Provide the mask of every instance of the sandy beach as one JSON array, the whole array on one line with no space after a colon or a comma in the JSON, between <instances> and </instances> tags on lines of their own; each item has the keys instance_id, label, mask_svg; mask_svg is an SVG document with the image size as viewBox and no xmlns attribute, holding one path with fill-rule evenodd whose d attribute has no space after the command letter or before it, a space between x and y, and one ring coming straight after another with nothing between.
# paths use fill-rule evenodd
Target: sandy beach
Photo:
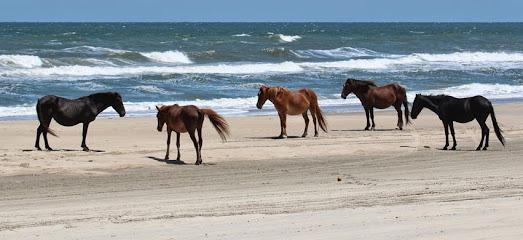
<instances>
[{"instance_id":1,"label":"sandy beach","mask_svg":"<svg viewBox=\"0 0 523 240\"><path fill-rule=\"evenodd\" d=\"M279 120L276 113L271 116L225 117L232 129L228 142L222 142L208 120L204 124L203 165L195 166L195 150L187 133L181 136L181 162L163 160L166 148L166 133L156 131L156 117L98 119L90 125L87 142L91 152L81 152L81 126L63 127L53 121L51 125L60 138L49 136L50 145L57 151L36 151L34 144L38 121L1 121L0 129L0 239L328 239L523 239L523 104L495 105L496 116L507 142L504 148L494 135L491 118L486 121L491 130L489 151L474 151L481 138L481 129L476 121L466 124L456 124L457 151L441 151L445 138L442 124L435 114L427 110L402 131L396 130L396 113L392 111L376 111L375 116L377 131L364 131L365 117L363 112L326 115L330 131L313 138L312 120L308 137L301 139L304 124L301 116L288 117L288 139L272 139L279 135ZM171 159L176 156L175 140L171 144Z\"/></svg>"}]
</instances>

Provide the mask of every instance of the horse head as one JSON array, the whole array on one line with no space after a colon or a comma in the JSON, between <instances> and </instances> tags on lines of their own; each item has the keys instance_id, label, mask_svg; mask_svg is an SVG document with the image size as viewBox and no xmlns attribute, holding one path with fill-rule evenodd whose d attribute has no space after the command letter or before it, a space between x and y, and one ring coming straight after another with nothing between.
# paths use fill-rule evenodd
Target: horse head
<instances>
[{"instance_id":1,"label":"horse head","mask_svg":"<svg viewBox=\"0 0 523 240\"><path fill-rule=\"evenodd\" d=\"M261 86L259 91L258 94L258 100L256 105L258 109L262 109L262 108L265 103L269 98L269 91L270 87L266 86Z\"/></svg>"},{"instance_id":2,"label":"horse head","mask_svg":"<svg viewBox=\"0 0 523 240\"><path fill-rule=\"evenodd\" d=\"M416 94L416 96L413 103L411 111L411 117L412 119L416 119L419 114L423 108L424 106L422 102L424 97L424 96L420 94Z\"/></svg>"},{"instance_id":3,"label":"horse head","mask_svg":"<svg viewBox=\"0 0 523 240\"><path fill-rule=\"evenodd\" d=\"M352 79L348 78L343 86L343 89L341 94L341 98L346 99L348 95L352 92Z\"/></svg>"},{"instance_id":4,"label":"horse head","mask_svg":"<svg viewBox=\"0 0 523 240\"><path fill-rule=\"evenodd\" d=\"M112 93L113 97L112 101L110 104L113 108L119 115L120 117L124 117L126 113L125 106L124 108L122 96L117 92L113 92L115 93Z\"/></svg>"},{"instance_id":5,"label":"horse head","mask_svg":"<svg viewBox=\"0 0 523 240\"><path fill-rule=\"evenodd\" d=\"M157 128L158 131L161 132L163 128L163 126L166 122L168 113L168 106L162 106L160 107L156 106L156 108L158 111L157 115L156 115L158 123Z\"/></svg>"}]
</instances>

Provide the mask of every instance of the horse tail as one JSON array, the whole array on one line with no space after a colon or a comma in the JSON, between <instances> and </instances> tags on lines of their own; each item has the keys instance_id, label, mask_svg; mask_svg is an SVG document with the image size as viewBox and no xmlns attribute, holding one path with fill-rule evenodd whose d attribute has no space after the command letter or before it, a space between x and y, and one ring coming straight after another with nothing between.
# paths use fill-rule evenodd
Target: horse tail
<instances>
[{"instance_id":1,"label":"horse tail","mask_svg":"<svg viewBox=\"0 0 523 240\"><path fill-rule=\"evenodd\" d=\"M409 118L410 118L410 114L409 110L408 105L407 95L405 93L405 99L404 97L403 104L405 109L405 113L406 125L411 124L411 122Z\"/></svg>"},{"instance_id":2,"label":"horse tail","mask_svg":"<svg viewBox=\"0 0 523 240\"><path fill-rule=\"evenodd\" d=\"M42 110L42 106L41 99L39 99L37 103L36 110L37 112L37 116L40 123L48 133L56 137L60 137L50 128L49 127L45 122L42 115L43 115Z\"/></svg>"},{"instance_id":3,"label":"horse tail","mask_svg":"<svg viewBox=\"0 0 523 240\"><path fill-rule=\"evenodd\" d=\"M226 122L224 118L214 111L210 109L200 109L202 113L208 117L211 122L218 133L220 137L223 141L226 141L226 137L230 135L229 126L227 122Z\"/></svg>"},{"instance_id":4,"label":"horse tail","mask_svg":"<svg viewBox=\"0 0 523 240\"><path fill-rule=\"evenodd\" d=\"M309 91L311 95L311 109L312 107L315 111L317 120L318 118L319 127L325 132L329 132L328 131L327 123L325 119L324 114L320 108L318 103L317 96L312 90L310 91Z\"/></svg>"},{"instance_id":5,"label":"horse tail","mask_svg":"<svg viewBox=\"0 0 523 240\"><path fill-rule=\"evenodd\" d=\"M502 132L503 132L499 127L495 116L493 107L490 103L490 112L494 128L494 130L498 139L499 139L503 146L505 146L505 140L503 136L502 137Z\"/></svg>"}]
</instances>

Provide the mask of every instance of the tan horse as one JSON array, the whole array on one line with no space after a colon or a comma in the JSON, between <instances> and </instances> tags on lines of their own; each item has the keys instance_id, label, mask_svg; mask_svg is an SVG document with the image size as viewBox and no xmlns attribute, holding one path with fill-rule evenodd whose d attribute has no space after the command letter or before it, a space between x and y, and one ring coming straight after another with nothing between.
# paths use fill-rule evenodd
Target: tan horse
<instances>
[{"instance_id":1,"label":"tan horse","mask_svg":"<svg viewBox=\"0 0 523 240\"><path fill-rule=\"evenodd\" d=\"M315 137L318 137L317 119L320 127L323 131L327 132L327 125L322 112L318 105L317 96L311 89L302 89L292 92L285 88L280 86L275 87L263 86L259 89L257 107L260 110L267 100L271 101L274 105L279 115L281 127L281 132L279 138L283 138L287 136L286 127L286 115L297 115L302 114L305 121L305 129L302 137L306 137L308 128L309 120L307 114L307 110L310 110L314 123Z\"/></svg>"},{"instance_id":2,"label":"tan horse","mask_svg":"<svg viewBox=\"0 0 523 240\"><path fill-rule=\"evenodd\" d=\"M202 125L206 114L216 130L224 142L229 134L229 127L226 121L219 115L211 109L200 109L197 107L192 105L184 106L180 106L176 104L168 106L156 107L158 111L157 115L158 123L157 129L160 133L165 123L167 126L167 149L165 159L169 160L169 152L171 133L174 130L177 134L177 141L176 143L178 152L176 161L180 161L180 133L188 132L194 144L196 151L197 158L195 164L198 165L202 163L201 152L201 148L203 143L202 134ZM197 130L199 139L197 140L195 136L195 131Z\"/></svg>"}]
</instances>

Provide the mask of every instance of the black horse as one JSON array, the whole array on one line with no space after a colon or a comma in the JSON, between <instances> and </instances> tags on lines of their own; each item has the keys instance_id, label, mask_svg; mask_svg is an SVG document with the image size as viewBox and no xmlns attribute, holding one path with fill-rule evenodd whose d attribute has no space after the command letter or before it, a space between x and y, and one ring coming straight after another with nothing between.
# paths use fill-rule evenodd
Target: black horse
<instances>
[{"instance_id":1,"label":"black horse","mask_svg":"<svg viewBox=\"0 0 523 240\"><path fill-rule=\"evenodd\" d=\"M110 106L122 117L126 114L121 95L116 92L106 92L104 93L97 93L72 100L52 95L48 95L39 99L36 108L37 113L40 124L37 131L35 146L38 150L41 150L39 143L40 134L43 133L46 149L52 150L48 143L47 136L48 131L52 136L57 136L49 127L50 122L54 118L56 122L64 126L73 126L80 123L83 123L83 137L81 146L84 151L90 151L85 142L89 123L95 120L96 116Z\"/></svg>"},{"instance_id":2,"label":"black horse","mask_svg":"<svg viewBox=\"0 0 523 240\"><path fill-rule=\"evenodd\" d=\"M448 130L449 126L453 140L453 145L451 150L456 150L456 142L453 122L466 123L476 119L481 127L482 131L482 137L479 146L475 149L480 151L485 139L485 144L482 150L487 150L489 135L489 129L485 122L490 113L496 135L504 147L505 142L495 116L493 106L489 100L482 96L476 96L468 98L455 98L451 96L443 95L437 95L437 96L417 94L412 107L411 118L416 119L421 110L425 107L436 113L442 121L445 129L446 143L442 150L447 150L449 145Z\"/></svg>"}]
</instances>

